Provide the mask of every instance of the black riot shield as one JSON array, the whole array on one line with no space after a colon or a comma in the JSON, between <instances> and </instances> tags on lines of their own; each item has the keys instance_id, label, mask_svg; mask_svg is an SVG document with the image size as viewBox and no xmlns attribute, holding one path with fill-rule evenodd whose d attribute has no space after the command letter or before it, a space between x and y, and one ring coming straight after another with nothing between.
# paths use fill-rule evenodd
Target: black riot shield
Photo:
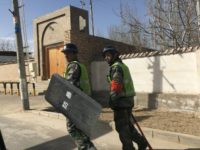
<instances>
[{"instance_id":1,"label":"black riot shield","mask_svg":"<svg viewBox=\"0 0 200 150\"><path fill-rule=\"evenodd\" d=\"M86 135L90 136L90 132L93 126L97 120L99 115L100 115L101 110L101 106L93 99L80 90L58 74L53 74L46 93L44 98L60 112L63 114L75 124L77 128L78 128L83 131Z\"/></svg>"},{"instance_id":2,"label":"black riot shield","mask_svg":"<svg viewBox=\"0 0 200 150\"><path fill-rule=\"evenodd\" d=\"M6 150L6 148L3 138L3 137L0 129L0 150Z\"/></svg>"}]
</instances>

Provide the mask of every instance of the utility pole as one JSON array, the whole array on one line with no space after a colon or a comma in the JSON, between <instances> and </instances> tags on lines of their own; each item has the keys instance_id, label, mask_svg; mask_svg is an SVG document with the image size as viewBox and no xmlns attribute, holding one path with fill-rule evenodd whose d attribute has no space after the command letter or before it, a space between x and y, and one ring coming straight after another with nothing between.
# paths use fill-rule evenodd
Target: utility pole
<instances>
[{"instance_id":1,"label":"utility pole","mask_svg":"<svg viewBox=\"0 0 200 150\"><path fill-rule=\"evenodd\" d=\"M21 0L21 3L19 3L21 10L19 11L20 15L21 30L22 35L23 47L25 53L26 51L26 59L28 63L29 60L29 54L28 47L29 49L27 38L26 23L25 19L25 15L24 11L25 11L24 7L25 9L24 0Z\"/></svg>"},{"instance_id":2,"label":"utility pole","mask_svg":"<svg viewBox=\"0 0 200 150\"><path fill-rule=\"evenodd\" d=\"M20 82L20 94L22 102L23 108L23 110L29 110L30 108L29 106L28 91L26 78L25 65L24 59L23 44L21 30L20 18L19 11L18 0L13 0L13 11L10 10L10 11L13 15L14 22L15 28L15 32L17 48L17 57L18 67Z\"/></svg>"},{"instance_id":3,"label":"utility pole","mask_svg":"<svg viewBox=\"0 0 200 150\"><path fill-rule=\"evenodd\" d=\"M198 28L199 26L198 31L198 38L200 43L200 0L197 0L196 7L197 14L198 24Z\"/></svg>"},{"instance_id":4,"label":"utility pole","mask_svg":"<svg viewBox=\"0 0 200 150\"><path fill-rule=\"evenodd\" d=\"M92 29L92 34L94 37L94 25L93 12L93 5L92 0L90 0L90 11L91 15Z\"/></svg>"},{"instance_id":5,"label":"utility pole","mask_svg":"<svg viewBox=\"0 0 200 150\"><path fill-rule=\"evenodd\" d=\"M85 4L84 0L80 0L81 5L82 9L84 8Z\"/></svg>"}]
</instances>

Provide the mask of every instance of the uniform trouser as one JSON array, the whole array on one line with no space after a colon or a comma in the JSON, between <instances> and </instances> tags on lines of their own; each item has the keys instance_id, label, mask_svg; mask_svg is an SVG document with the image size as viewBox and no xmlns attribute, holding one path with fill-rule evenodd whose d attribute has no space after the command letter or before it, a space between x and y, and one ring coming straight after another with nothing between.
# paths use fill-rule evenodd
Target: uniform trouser
<instances>
[{"instance_id":1,"label":"uniform trouser","mask_svg":"<svg viewBox=\"0 0 200 150\"><path fill-rule=\"evenodd\" d=\"M78 148L78 150L87 150L92 147L95 149L93 144L90 140L90 138L79 129L77 128L76 127L70 120L67 120L67 128L70 135L72 137L76 144Z\"/></svg>"},{"instance_id":2,"label":"uniform trouser","mask_svg":"<svg viewBox=\"0 0 200 150\"><path fill-rule=\"evenodd\" d=\"M131 122L132 109L131 108L129 109L120 109L114 110L114 117L115 125L116 129L119 134L120 141L122 142L122 149L125 150L133 150L135 149L133 145L133 140L138 146L140 150L144 149L141 147L145 147L144 145L145 143L146 145L145 140L138 132Z\"/></svg>"}]
</instances>

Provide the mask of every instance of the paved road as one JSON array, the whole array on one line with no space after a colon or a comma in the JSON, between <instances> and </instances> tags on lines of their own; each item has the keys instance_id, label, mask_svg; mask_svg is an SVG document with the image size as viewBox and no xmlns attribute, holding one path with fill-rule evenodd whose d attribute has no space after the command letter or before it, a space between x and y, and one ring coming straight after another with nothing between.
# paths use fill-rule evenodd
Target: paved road
<instances>
[{"instance_id":1,"label":"paved road","mask_svg":"<svg viewBox=\"0 0 200 150\"><path fill-rule=\"evenodd\" d=\"M26 112L21 111L21 103L19 98L15 97L7 96L0 96L0 127L2 131L6 145L9 150L24 150L22 149L31 150L68 150L77 149L74 143L68 134L66 128L66 122L64 117L60 119L57 118L57 113L51 113L56 115L49 116L45 116L45 112L39 116L38 110L49 107L49 105L40 97L33 97L30 99L32 111ZM107 122L98 122L93 131L92 138L95 144L99 150L121 150L121 145L117 133L111 128ZM190 146L180 144L171 142L163 141L162 139L158 139L147 137L154 149L188 149Z\"/></svg>"},{"instance_id":2,"label":"paved road","mask_svg":"<svg viewBox=\"0 0 200 150\"><path fill-rule=\"evenodd\" d=\"M19 96L4 95L0 95L0 115L5 114L6 114L22 111L22 104ZM50 104L45 101L44 96L31 96L30 98L29 96L30 109L33 110L39 110L44 109L50 107Z\"/></svg>"},{"instance_id":3,"label":"paved road","mask_svg":"<svg viewBox=\"0 0 200 150\"><path fill-rule=\"evenodd\" d=\"M2 131L6 145L9 150L20 150L24 149L31 150L63 150L65 149L70 150L76 148L73 142L68 134L66 130L65 124L65 120L57 119L49 117L43 116L38 115L33 113L25 113L21 112L21 113L8 114L0 117L0 127ZM92 137L99 150L120 150L121 145L120 144L117 133L110 128L108 124L104 123L99 123ZM151 139L150 142L154 148L179 148L183 149L188 147L187 146L171 143L173 142L166 142L161 140L155 139Z\"/></svg>"}]
</instances>

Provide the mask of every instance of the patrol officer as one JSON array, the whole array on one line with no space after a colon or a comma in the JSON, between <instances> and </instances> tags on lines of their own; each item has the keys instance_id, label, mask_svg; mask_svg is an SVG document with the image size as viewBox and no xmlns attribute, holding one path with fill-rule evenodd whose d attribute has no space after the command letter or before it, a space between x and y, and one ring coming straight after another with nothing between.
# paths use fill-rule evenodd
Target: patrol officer
<instances>
[{"instance_id":1,"label":"patrol officer","mask_svg":"<svg viewBox=\"0 0 200 150\"><path fill-rule=\"evenodd\" d=\"M87 72L86 67L78 61L77 54L78 54L78 50L75 44L69 43L65 45L63 50L61 51L63 52L68 63L67 67L65 71L64 76L69 82L77 87L90 96L91 92L88 75ZM69 133L74 140L78 148L78 150L96 150L96 149L94 145L91 141L89 137L79 129L75 126L75 124L68 119L67 120L67 128Z\"/></svg>"},{"instance_id":2,"label":"patrol officer","mask_svg":"<svg viewBox=\"0 0 200 150\"><path fill-rule=\"evenodd\" d=\"M106 62L109 64L110 68L108 79L110 86L110 95L109 104L111 108L112 108L114 112L114 116L115 126L117 131L119 135L120 140L122 143L122 149L125 150L134 150L133 141L137 143L138 147L139 150L145 150L147 146L147 143L144 137L140 135L132 124L131 122L132 108L134 105L134 101L133 99L135 95L135 92L133 84L130 73L128 68L122 61L119 57L119 53L114 47L110 46L106 46L103 50L103 56Z\"/></svg>"}]
</instances>

